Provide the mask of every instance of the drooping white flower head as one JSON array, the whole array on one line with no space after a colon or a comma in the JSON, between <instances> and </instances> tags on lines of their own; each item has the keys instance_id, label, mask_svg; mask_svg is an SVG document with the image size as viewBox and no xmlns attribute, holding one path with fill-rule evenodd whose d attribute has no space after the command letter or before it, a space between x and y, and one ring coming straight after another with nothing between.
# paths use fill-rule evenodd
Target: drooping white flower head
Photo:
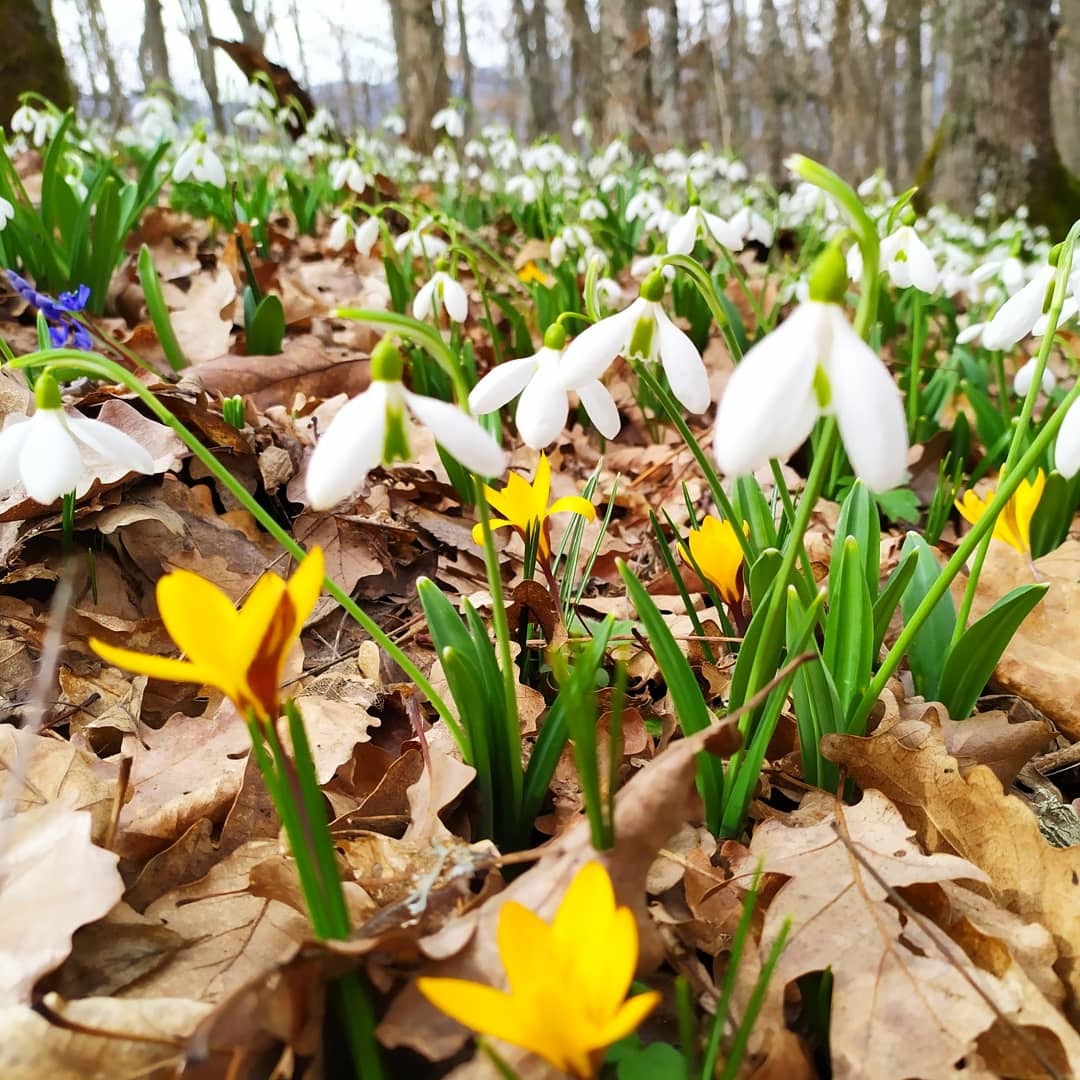
<instances>
[{"instance_id":1,"label":"drooping white flower head","mask_svg":"<svg viewBox=\"0 0 1080 1080\"><path fill-rule=\"evenodd\" d=\"M438 443L464 466L482 477L500 476L506 465L503 449L471 416L453 404L410 392L401 383L404 362L400 351L386 337L377 344L371 355L372 385L343 406L319 440L309 462L306 478L307 498L314 509L328 509L352 494L363 482L369 471L381 462L388 465L411 457L405 411L429 428Z\"/></svg>"},{"instance_id":2,"label":"drooping white flower head","mask_svg":"<svg viewBox=\"0 0 1080 1080\"><path fill-rule=\"evenodd\" d=\"M700 233L711 237L714 241L732 251L740 251L743 246L743 238L739 231L723 218L705 211L698 205L694 205L675 221L667 233L667 252L673 254L690 254Z\"/></svg>"},{"instance_id":3,"label":"drooping white flower head","mask_svg":"<svg viewBox=\"0 0 1080 1080\"><path fill-rule=\"evenodd\" d=\"M1047 292L1054 278L1055 269L1048 264L1041 267L1027 284L1005 302L988 322L982 333L982 345L991 350L1002 350L1010 348L1031 332L1043 313Z\"/></svg>"},{"instance_id":4,"label":"drooping white flower head","mask_svg":"<svg viewBox=\"0 0 1080 1080\"><path fill-rule=\"evenodd\" d=\"M833 245L819 259L811 276L811 297L820 296L803 303L775 330L747 352L732 375L718 409L713 443L718 466L729 476L750 475L773 458L786 459L807 439L819 415L836 414L842 440L856 474L875 490L888 490L900 484L906 474L907 430L900 393L891 375L880 359L852 329L839 302L846 287L845 259Z\"/></svg>"},{"instance_id":5,"label":"drooping white flower head","mask_svg":"<svg viewBox=\"0 0 1080 1080\"><path fill-rule=\"evenodd\" d=\"M363 169L354 157L346 157L336 163L331 173L331 185L335 191L347 187L356 194L362 194L373 182L372 176Z\"/></svg>"},{"instance_id":6,"label":"drooping white flower head","mask_svg":"<svg viewBox=\"0 0 1080 1080\"><path fill-rule=\"evenodd\" d=\"M0 195L0 231L2 231L10 221L14 218L15 212L14 206L5 198Z\"/></svg>"},{"instance_id":7,"label":"drooping white flower head","mask_svg":"<svg viewBox=\"0 0 1080 1080\"><path fill-rule=\"evenodd\" d=\"M195 138L181 153L174 166L172 176L175 181L181 182L190 177L201 183L209 183L216 187L224 187L227 180L225 168L220 159L203 137Z\"/></svg>"},{"instance_id":8,"label":"drooping white flower head","mask_svg":"<svg viewBox=\"0 0 1080 1080\"><path fill-rule=\"evenodd\" d=\"M1017 396L1026 397L1032 383L1037 365L1037 357L1031 357L1015 374L1013 384L1013 391ZM1043 393L1049 395L1054 389L1058 380L1048 365L1044 369L1041 381L1041 388Z\"/></svg>"},{"instance_id":9,"label":"drooping white flower head","mask_svg":"<svg viewBox=\"0 0 1080 1080\"><path fill-rule=\"evenodd\" d=\"M101 472L119 467L128 472L153 473L153 461L146 449L128 435L107 423L64 412L58 387L52 375L43 372L35 386L37 410L31 417L10 417L0 436L0 494L5 494L20 485L35 502L48 506L69 492L84 494Z\"/></svg>"},{"instance_id":10,"label":"drooping white flower head","mask_svg":"<svg viewBox=\"0 0 1080 1080\"><path fill-rule=\"evenodd\" d=\"M520 393L515 416L516 425L523 442L535 449L545 449L565 427L569 409L568 393L562 377L563 350L566 342L566 332L560 324L554 323L546 330L543 348L530 356L506 361L494 368L477 383L469 397L470 409L479 415L501 408ZM617 408L607 388L597 378L578 388L577 393L592 423L605 438L612 439L618 435L621 424Z\"/></svg>"},{"instance_id":11,"label":"drooping white flower head","mask_svg":"<svg viewBox=\"0 0 1080 1080\"><path fill-rule=\"evenodd\" d=\"M765 217L748 205L744 205L730 219L730 226L739 236L743 242L756 242L767 248L771 248L775 238L773 226Z\"/></svg>"},{"instance_id":12,"label":"drooping white flower head","mask_svg":"<svg viewBox=\"0 0 1080 1080\"><path fill-rule=\"evenodd\" d=\"M671 321L659 302L664 293L665 281L662 273L653 271L641 284L639 298L620 312L599 320L576 337L564 354L562 369L565 388L578 390L599 379L618 355L636 357L651 363L660 362L673 394L688 411L696 414L706 411L711 401L708 378L701 356L688 336Z\"/></svg>"},{"instance_id":13,"label":"drooping white flower head","mask_svg":"<svg viewBox=\"0 0 1080 1080\"><path fill-rule=\"evenodd\" d=\"M48 110L39 110L28 104L23 104L11 115L10 128L13 133L26 135L33 146L40 147L50 140L60 126L60 116Z\"/></svg>"},{"instance_id":14,"label":"drooping white flower head","mask_svg":"<svg viewBox=\"0 0 1080 1080\"><path fill-rule=\"evenodd\" d=\"M380 233L380 220L378 216L372 214L355 230L354 245L358 253L365 256L369 255Z\"/></svg>"},{"instance_id":15,"label":"drooping white flower head","mask_svg":"<svg viewBox=\"0 0 1080 1080\"><path fill-rule=\"evenodd\" d=\"M404 232L398 236L394 243L395 251L399 254L408 253L413 256L425 257L434 259L446 254L449 250L449 244L444 240L426 231L434 224L434 218L429 215L420 220L412 230Z\"/></svg>"},{"instance_id":16,"label":"drooping white flower head","mask_svg":"<svg viewBox=\"0 0 1080 1080\"><path fill-rule=\"evenodd\" d=\"M449 275L441 259L432 277L418 292L413 302L413 316L420 321L427 320L438 307L442 306L451 320L462 324L468 316L468 296L461 284Z\"/></svg>"},{"instance_id":17,"label":"drooping white flower head","mask_svg":"<svg viewBox=\"0 0 1080 1080\"><path fill-rule=\"evenodd\" d=\"M448 137L455 140L461 138L464 133L464 118L460 111L451 107L446 107L437 111L430 122L433 130L443 130Z\"/></svg>"},{"instance_id":18,"label":"drooping white flower head","mask_svg":"<svg viewBox=\"0 0 1080 1080\"><path fill-rule=\"evenodd\" d=\"M927 294L935 292L939 283L939 275L933 256L913 227L909 225L902 225L881 241L880 252L882 269L887 272L892 283L898 288L914 287Z\"/></svg>"}]
</instances>

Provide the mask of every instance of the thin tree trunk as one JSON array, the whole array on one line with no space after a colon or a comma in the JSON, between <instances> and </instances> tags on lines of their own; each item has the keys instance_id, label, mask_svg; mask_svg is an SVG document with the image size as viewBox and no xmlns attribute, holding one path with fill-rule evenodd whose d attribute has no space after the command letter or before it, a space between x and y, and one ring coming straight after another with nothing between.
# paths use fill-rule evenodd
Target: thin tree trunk
<instances>
[{"instance_id":1,"label":"thin tree trunk","mask_svg":"<svg viewBox=\"0 0 1080 1080\"><path fill-rule=\"evenodd\" d=\"M206 0L185 0L184 11L193 52L200 76L209 98L213 123L216 130L220 132L224 131L225 124L218 86L214 52L208 41L212 34Z\"/></svg>"},{"instance_id":2,"label":"thin tree trunk","mask_svg":"<svg viewBox=\"0 0 1080 1080\"><path fill-rule=\"evenodd\" d=\"M265 54L266 37L266 28L260 24L256 15L256 0L229 0L230 7L240 29L242 41L259 52Z\"/></svg>"},{"instance_id":3,"label":"thin tree trunk","mask_svg":"<svg viewBox=\"0 0 1080 1080\"><path fill-rule=\"evenodd\" d=\"M546 7L542 0L533 0L532 10L526 8L524 0L512 0L513 21L517 50L521 57L523 78L527 86L528 108L527 131L532 138L552 130L555 123L553 74L547 45L546 22Z\"/></svg>"},{"instance_id":4,"label":"thin tree trunk","mask_svg":"<svg viewBox=\"0 0 1080 1080\"><path fill-rule=\"evenodd\" d=\"M905 183L913 183L923 154L924 138L924 122L923 93L924 71L922 37L922 0L904 0L904 68L906 79L903 101L903 141L904 145ZM932 75L935 68L931 65L929 69Z\"/></svg>"},{"instance_id":5,"label":"thin tree trunk","mask_svg":"<svg viewBox=\"0 0 1080 1080\"><path fill-rule=\"evenodd\" d=\"M726 59L725 84L728 110L730 115L731 143L734 148L744 153L748 134L745 122L743 97L742 64L744 53L744 35L743 16L737 0L727 0L727 25L724 37L726 44Z\"/></svg>"},{"instance_id":6,"label":"thin tree trunk","mask_svg":"<svg viewBox=\"0 0 1080 1080\"><path fill-rule=\"evenodd\" d=\"M646 150L652 127L651 106L652 98L649 30L643 0L600 0L602 61L607 93L605 105L605 129L608 135L627 137L636 151Z\"/></svg>"},{"instance_id":7,"label":"thin tree trunk","mask_svg":"<svg viewBox=\"0 0 1080 1080\"><path fill-rule=\"evenodd\" d=\"M49 0L0 0L0 24L4 29L5 62L0 67L0 122L7 123L19 104L19 95L26 91L37 91L63 109L73 104L74 98L64 59L57 42L56 26Z\"/></svg>"},{"instance_id":8,"label":"thin tree trunk","mask_svg":"<svg viewBox=\"0 0 1080 1080\"><path fill-rule=\"evenodd\" d=\"M145 90L149 91L155 84L171 93L172 89L168 53L161 7L161 0L145 0L144 28L139 47L139 64Z\"/></svg>"},{"instance_id":9,"label":"thin tree trunk","mask_svg":"<svg viewBox=\"0 0 1080 1080\"><path fill-rule=\"evenodd\" d=\"M851 0L834 0L833 11L834 23L829 45L829 54L831 73L830 99L831 119L830 155L832 168L846 179L853 179L854 161L851 116L851 97L853 90L850 74L851 54L851 21L852 17Z\"/></svg>"},{"instance_id":10,"label":"thin tree trunk","mask_svg":"<svg viewBox=\"0 0 1080 1080\"><path fill-rule=\"evenodd\" d=\"M680 76L682 65L679 49L679 15L678 0L666 0L662 7L664 21L663 30L658 42L657 59L657 78L660 102L660 125L669 143L676 143L683 134L682 111L680 107Z\"/></svg>"},{"instance_id":11,"label":"thin tree trunk","mask_svg":"<svg viewBox=\"0 0 1080 1080\"><path fill-rule=\"evenodd\" d=\"M1060 6L1059 18L1060 27L1054 41L1055 73L1052 85L1052 110L1056 140L1065 163L1072 172L1080 171L1080 65L1080 0L1059 0Z\"/></svg>"},{"instance_id":12,"label":"thin tree trunk","mask_svg":"<svg viewBox=\"0 0 1080 1080\"><path fill-rule=\"evenodd\" d=\"M589 17L586 0L563 0L570 42L570 78L572 99L575 103L575 111L580 110L595 132L599 131L603 123L604 111L604 102L601 83L602 67L598 60L600 49L597 32L593 27Z\"/></svg>"},{"instance_id":13,"label":"thin tree trunk","mask_svg":"<svg viewBox=\"0 0 1080 1080\"><path fill-rule=\"evenodd\" d=\"M432 131L431 122L437 111L445 106L449 97L449 82L446 64L443 27L436 17L433 0L399 0L391 4L391 11L397 57L399 98L406 127L405 138L414 148L422 152L428 151L435 145L436 133Z\"/></svg>"},{"instance_id":14,"label":"thin tree trunk","mask_svg":"<svg viewBox=\"0 0 1080 1080\"><path fill-rule=\"evenodd\" d=\"M546 134L556 131L557 121L555 110L555 77L547 30L548 13L546 0L533 0L530 19L536 77L542 94L543 103L537 114L537 125L538 133Z\"/></svg>"},{"instance_id":15,"label":"thin tree trunk","mask_svg":"<svg viewBox=\"0 0 1080 1080\"><path fill-rule=\"evenodd\" d=\"M786 83L787 62L774 0L762 0L761 12L762 22L761 55L759 59L759 84L766 88L763 131L768 175L773 184L779 185L785 177L783 162L785 150L784 143L784 117L787 96Z\"/></svg>"},{"instance_id":16,"label":"thin tree trunk","mask_svg":"<svg viewBox=\"0 0 1080 1080\"><path fill-rule=\"evenodd\" d=\"M462 71L462 97L466 107L465 123L466 135L471 134L474 124L475 114L474 87L475 73L469 47L469 39L464 0L456 0L456 13L459 43L459 59Z\"/></svg>"},{"instance_id":17,"label":"thin tree trunk","mask_svg":"<svg viewBox=\"0 0 1080 1080\"><path fill-rule=\"evenodd\" d=\"M712 0L704 0L701 10L700 39L702 78L706 91L703 97L707 112L707 123L705 130L707 137L718 137L721 147L733 152L736 148L731 102L734 91L730 86L729 73L724 72L717 58L711 23Z\"/></svg>"},{"instance_id":18,"label":"thin tree trunk","mask_svg":"<svg viewBox=\"0 0 1080 1080\"><path fill-rule=\"evenodd\" d=\"M117 126L122 118L124 110L124 93L109 40L109 33L105 17L99 0L86 0L86 16L94 50L97 55L97 62L90 70L103 70L108 87L108 118L113 127Z\"/></svg>"}]
</instances>

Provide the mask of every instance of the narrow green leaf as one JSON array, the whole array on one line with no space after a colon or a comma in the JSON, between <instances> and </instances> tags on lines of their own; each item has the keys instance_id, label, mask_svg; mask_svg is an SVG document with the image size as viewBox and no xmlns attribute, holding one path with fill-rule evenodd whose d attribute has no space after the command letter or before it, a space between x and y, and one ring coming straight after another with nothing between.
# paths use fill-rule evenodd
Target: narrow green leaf
<instances>
[{"instance_id":1,"label":"narrow green leaf","mask_svg":"<svg viewBox=\"0 0 1080 1080\"><path fill-rule=\"evenodd\" d=\"M872 655L876 659L880 651L891 619L904 593L916 570L919 556L917 551L909 550L891 573L874 604L873 611L873 644Z\"/></svg>"},{"instance_id":2,"label":"narrow green leaf","mask_svg":"<svg viewBox=\"0 0 1080 1080\"><path fill-rule=\"evenodd\" d=\"M969 717L1007 646L1025 619L1050 587L1046 582L1017 587L997 602L979 619L966 630L948 657L941 677L939 697L953 719L962 720Z\"/></svg>"},{"instance_id":3,"label":"narrow green leaf","mask_svg":"<svg viewBox=\"0 0 1080 1080\"><path fill-rule=\"evenodd\" d=\"M941 677L949 650L956 620L954 603L947 591L936 605L909 648L908 657L916 692L928 700L938 700ZM905 621L910 618L941 573L941 568L933 550L918 533L908 532L902 548L902 557L912 550L918 553L916 568L902 596L902 609Z\"/></svg>"},{"instance_id":4,"label":"narrow green leaf","mask_svg":"<svg viewBox=\"0 0 1080 1080\"><path fill-rule=\"evenodd\" d=\"M834 574L838 567L844 540L849 537L855 537L863 557L865 579L871 598L876 598L878 594L880 571L880 523L877 506L873 495L862 481L856 480L842 503L834 540L830 571L830 575Z\"/></svg>"},{"instance_id":5,"label":"narrow green leaf","mask_svg":"<svg viewBox=\"0 0 1080 1080\"><path fill-rule=\"evenodd\" d=\"M842 711L846 715L853 702L859 699L869 683L873 659L873 620L871 598L866 577L867 568L855 537L849 536L840 547L840 558L836 559L834 550L833 567L829 582L829 605L825 629L823 661L835 684Z\"/></svg>"},{"instance_id":6,"label":"narrow green leaf","mask_svg":"<svg viewBox=\"0 0 1080 1080\"><path fill-rule=\"evenodd\" d=\"M143 244L140 250L137 266L139 279L143 289L150 318L167 360L173 370L178 372L187 367L187 360L175 335L167 305L162 291L160 279L153 262L153 257L148 245Z\"/></svg>"},{"instance_id":7,"label":"narrow green leaf","mask_svg":"<svg viewBox=\"0 0 1080 1080\"><path fill-rule=\"evenodd\" d=\"M280 298L275 294L267 293L256 305L251 319L246 323L247 349L248 355L279 355L286 328L284 308Z\"/></svg>"}]
</instances>

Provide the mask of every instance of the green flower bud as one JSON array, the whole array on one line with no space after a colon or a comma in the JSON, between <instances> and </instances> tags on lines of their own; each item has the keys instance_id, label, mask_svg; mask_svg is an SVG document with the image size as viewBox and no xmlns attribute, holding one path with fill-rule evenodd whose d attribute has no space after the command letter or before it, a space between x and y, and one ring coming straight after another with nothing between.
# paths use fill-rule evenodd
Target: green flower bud
<instances>
[{"instance_id":1,"label":"green flower bud","mask_svg":"<svg viewBox=\"0 0 1080 1080\"><path fill-rule=\"evenodd\" d=\"M62 399L58 385L55 378L50 372L46 371L39 375L34 386L36 404L38 409L49 410L57 410L62 408Z\"/></svg>"},{"instance_id":2,"label":"green flower bud","mask_svg":"<svg viewBox=\"0 0 1080 1080\"><path fill-rule=\"evenodd\" d=\"M376 345L371 354L371 377L373 381L401 382L404 366L404 359L401 352L390 337L383 337Z\"/></svg>"},{"instance_id":3,"label":"green flower bud","mask_svg":"<svg viewBox=\"0 0 1080 1080\"><path fill-rule=\"evenodd\" d=\"M841 252L838 244L832 242L814 261L809 274L809 294L811 300L827 303L843 304L848 284L846 260Z\"/></svg>"},{"instance_id":4,"label":"green flower bud","mask_svg":"<svg viewBox=\"0 0 1080 1080\"><path fill-rule=\"evenodd\" d=\"M657 302L663 298L666 287L665 279L659 270L654 270L647 275L640 286L639 295L648 301Z\"/></svg>"},{"instance_id":5,"label":"green flower bud","mask_svg":"<svg viewBox=\"0 0 1080 1080\"><path fill-rule=\"evenodd\" d=\"M544 347L560 351L565 347L567 337L567 333L564 327L558 322L554 322L547 329L544 334L543 343Z\"/></svg>"}]
</instances>

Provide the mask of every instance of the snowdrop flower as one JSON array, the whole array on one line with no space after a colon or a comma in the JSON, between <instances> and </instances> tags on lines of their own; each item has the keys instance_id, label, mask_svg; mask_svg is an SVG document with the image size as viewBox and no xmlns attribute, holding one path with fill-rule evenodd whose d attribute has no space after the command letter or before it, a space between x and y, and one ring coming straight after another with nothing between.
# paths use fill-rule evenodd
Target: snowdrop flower
<instances>
[{"instance_id":1,"label":"snowdrop flower","mask_svg":"<svg viewBox=\"0 0 1080 1080\"><path fill-rule=\"evenodd\" d=\"M661 209L662 205L654 192L645 187L637 192L628 200L625 211L626 220L631 222L640 219L647 219Z\"/></svg>"},{"instance_id":2,"label":"snowdrop flower","mask_svg":"<svg viewBox=\"0 0 1080 1080\"><path fill-rule=\"evenodd\" d=\"M356 194L362 194L372 182L370 175L364 171L357 160L351 157L347 157L338 162L334 167L331 174L331 185L334 190L339 190L346 186Z\"/></svg>"},{"instance_id":3,"label":"snowdrop flower","mask_svg":"<svg viewBox=\"0 0 1080 1080\"><path fill-rule=\"evenodd\" d=\"M532 355L503 362L494 368L477 383L469 397L469 407L477 415L495 411L520 394L515 416L517 429L523 441L533 449L543 449L556 439L565 426L569 410L568 394L562 376L563 351L566 344L566 330L559 324L554 322L545 333L543 347ZM617 408L608 390L597 378L578 388L577 393L592 423L605 438L612 439L618 435L621 424Z\"/></svg>"},{"instance_id":4,"label":"snowdrop flower","mask_svg":"<svg viewBox=\"0 0 1080 1080\"><path fill-rule=\"evenodd\" d=\"M1020 397L1026 397L1033 381L1037 364L1037 358L1032 356L1016 373L1013 383L1013 389L1015 394ZM1044 369L1041 382L1041 389L1044 394L1049 395L1055 387L1057 380L1051 369L1047 365Z\"/></svg>"},{"instance_id":5,"label":"snowdrop flower","mask_svg":"<svg viewBox=\"0 0 1080 1080\"><path fill-rule=\"evenodd\" d=\"M718 410L714 435L715 456L722 471L729 476L749 475L773 458L787 458L807 439L819 415L836 414L842 439L857 476L877 491L888 490L902 483L906 470L907 430L899 389L881 360L852 329L840 304L846 287L845 259L833 245L819 257L811 273L810 300L797 308L777 329L748 351L732 375Z\"/></svg>"},{"instance_id":6,"label":"snowdrop flower","mask_svg":"<svg viewBox=\"0 0 1080 1080\"><path fill-rule=\"evenodd\" d=\"M958 333L956 337L956 343L962 345L974 342L981 337L988 323L980 321L971 323Z\"/></svg>"},{"instance_id":7,"label":"snowdrop flower","mask_svg":"<svg viewBox=\"0 0 1080 1080\"><path fill-rule=\"evenodd\" d=\"M603 202L595 198L589 198L580 206L579 215L583 221L590 221L604 219L607 215L607 207Z\"/></svg>"},{"instance_id":8,"label":"snowdrop flower","mask_svg":"<svg viewBox=\"0 0 1080 1080\"><path fill-rule=\"evenodd\" d=\"M462 114L457 109L446 107L437 111L431 121L431 127L435 130L443 130L448 137L455 140L461 138L464 133L464 120Z\"/></svg>"},{"instance_id":9,"label":"snowdrop flower","mask_svg":"<svg viewBox=\"0 0 1080 1080\"><path fill-rule=\"evenodd\" d=\"M591 125L586 117L582 116L578 116L574 120L571 127L572 134L577 138L586 140L590 138L592 133Z\"/></svg>"},{"instance_id":10,"label":"snowdrop flower","mask_svg":"<svg viewBox=\"0 0 1080 1080\"><path fill-rule=\"evenodd\" d=\"M407 251L410 255L431 258L437 258L449 252L449 244L444 240L425 231L435 223L433 217L429 215L423 218L414 228L403 233L395 240L394 247L397 254L403 254Z\"/></svg>"},{"instance_id":11,"label":"snowdrop flower","mask_svg":"<svg viewBox=\"0 0 1080 1080\"><path fill-rule=\"evenodd\" d=\"M499 476L505 468L505 456L499 444L471 417L455 405L408 391L402 384L403 356L390 339L384 337L371 353L371 386L342 407L318 442L310 460L305 481L309 502L315 510L328 509L349 496L362 484L369 471L377 465L411 458L405 411L430 429L437 442L463 465L480 476Z\"/></svg>"},{"instance_id":12,"label":"snowdrop flower","mask_svg":"<svg viewBox=\"0 0 1080 1080\"><path fill-rule=\"evenodd\" d=\"M1075 401L1069 408L1059 429L1054 452L1054 468L1067 479L1071 479L1080 469L1080 409Z\"/></svg>"},{"instance_id":13,"label":"snowdrop flower","mask_svg":"<svg viewBox=\"0 0 1080 1080\"><path fill-rule=\"evenodd\" d=\"M671 321L659 303L666 287L663 275L655 271L642 282L638 299L622 311L599 320L574 339L564 355L563 365L564 387L578 389L600 378L618 355L640 358L652 364L659 359L673 394L689 412L702 413L710 406L710 395L708 379L702 359L689 337Z\"/></svg>"},{"instance_id":14,"label":"snowdrop flower","mask_svg":"<svg viewBox=\"0 0 1080 1080\"><path fill-rule=\"evenodd\" d=\"M1053 283L1055 268L1047 264L1040 268L1029 282L1005 302L988 322L982 333L982 345L991 350L1002 350L1010 348L1031 332L1043 313L1048 290Z\"/></svg>"},{"instance_id":15,"label":"snowdrop flower","mask_svg":"<svg viewBox=\"0 0 1080 1080\"><path fill-rule=\"evenodd\" d=\"M406 130L406 125L404 120L399 114L393 113L386 116L382 122L382 126L387 132L396 136L400 136L404 134Z\"/></svg>"},{"instance_id":16,"label":"snowdrop flower","mask_svg":"<svg viewBox=\"0 0 1080 1080\"><path fill-rule=\"evenodd\" d=\"M892 283L898 288L914 287L925 293L932 293L937 289L939 281L938 271L931 253L911 225L902 225L880 242L881 267L887 272Z\"/></svg>"},{"instance_id":17,"label":"snowdrop flower","mask_svg":"<svg viewBox=\"0 0 1080 1080\"><path fill-rule=\"evenodd\" d=\"M758 243L767 248L771 248L774 241L774 230L770 222L759 213L748 206L743 206L732 217L729 223L732 230L739 235L743 242L749 241Z\"/></svg>"},{"instance_id":18,"label":"snowdrop flower","mask_svg":"<svg viewBox=\"0 0 1080 1080\"><path fill-rule=\"evenodd\" d=\"M359 254L368 256L380 234L380 218L375 215L371 215L355 230L354 245Z\"/></svg>"},{"instance_id":19,"label":"snowdrop flower","mask_svg":"<svg viewBox=\"0 0 1080 1080\"><path fill-rule=\"evenodd\" d=\"M630 268L630 276L637 281L641 281L655 270L659 269L667 281L672 281L675 276L675 268L669 264L661 265L661 256L657 254L638 256L632 261Z\"/></svg>"},{"instance_id":20,"label":"snowdrop flower","mask_svg":"<svg viewBox=\"0 0 1080 1080\"><path fill-rule=\"evenodd\" d=\"M0 231L2 231L10 221L14 218L15 212L14 206L5 198L0 195Z\"/></svg>"},{"instance_id":21,"label":"snowdrop flower","mask_svg":"<svg viewBox=\"0 0 1080 1080\"><path fill-rule=\"evenodd\" d=\"M201 183L208 183L220 188L226 185L226 172L220 159L203 138L195 138L178 157L173 169L173 179L179 183L190 177Z\"/></svg>"},{"instance_id":22,"label":"snowdrop flower","mask_svg":"<svg viewBox=\"0 0 1080 1080\"><path fill-rule=\"evenodd\" d=\"M733 251L739 251L743 246L742 236L728 221L705 211L698 205L693 205L674 222L667 234L667 252L687 255L692 251L699 234L704 233L709 236L717 243Z\"/></svg>"},{"instance_id":23,"label":"snowdrop flower","mask_svg":"<svg viewBox=\"0 0 1080 1080\"><path fill-rule=\"evenodd\" d=\"M446 311L450 319L462 324L468 316L468 296L461 284L449 275L446 270L446 264L440 260L432 277L418 292L413 303L413 315L417 320L424 321L441 305Z\"/></svg>"},{"instance_id":24,"label":"snowdrop flower","mask_svg":"<svg viewBox=\"0 0 1080 1080\"><path fill-rule=\"evenodd\" d=\"M351 217L347 214L339 214L334 220L327 236L327 245L331 250L340 251L354 232L354 224Z\"/></svg>"},{"instance_id":25,"label":"snowdrop flower","mask_svg":"<svg viewBox=\"0 0 1080 1080\"><path fill-rule=\"evenodd\" d=\"M36 411L30 418L11 416L0 435L0 493L6 493L20 484L34 501L47 506L69 492L84 493L102 471L120 467L129 472L151 474L154 470L151 455L130 436L103 422L65 413L57 384L53 376L47 372L40 375L35 385Z\"/></svg>"},{"instance_id":26,"label":"snowdrop flower","mask_svg":"<svg viewBox=\"0 0 1080 1080\"><path fill-rule=\"evenodd\" d=\"M233 119L234 126L250 128L260 133L268 133L273 129L270 119L262 112L256 108L247 107L237 112Z\"/></svg>"},{"instance_id":27,"label":"snowdrop flower","mask_svg":"<svg viewBox=\"0 0 1080 1080\"><path fill-rule=\"evenodd\" d=\"M33 146L41 147L52 138L59 126L59 117L47 110L38 110L27 104L23 104L13 114L10 121L10 126L13 133L26 135Z\"/></svg>"},{"instance_id":28,"label":"snowdrop flower","mask_svg":"<svg viewBox=\"0 0 1080 1080\"><path fill-rule=\"evenodd\" d=\"M1075 295L1070 295L1064 299L1058 321L1058 327L1063 326L1074 318L1080 310L1080 302ZM1049 325L1049 313L1043 313L1031 331L1033 337L1040 337L1044 336ZM1069 286L1075 288L1075 282Z\"/></svg>"},{"instance_id":29,"label":"snowdrop flower","mask_svg":"<svg viewBox=\"0 0 1080 1080\"><path fill-rule=\"evenodd\" d=\"M370 216L357 228L349 213L343 213L335 218L327 237L327 245L331 250L340 251L351 235L354 239L354 245L358 253L365 256L369 255L372 248L379 235L380 223L378 216Z\"/></svg>"}]
</instances>

